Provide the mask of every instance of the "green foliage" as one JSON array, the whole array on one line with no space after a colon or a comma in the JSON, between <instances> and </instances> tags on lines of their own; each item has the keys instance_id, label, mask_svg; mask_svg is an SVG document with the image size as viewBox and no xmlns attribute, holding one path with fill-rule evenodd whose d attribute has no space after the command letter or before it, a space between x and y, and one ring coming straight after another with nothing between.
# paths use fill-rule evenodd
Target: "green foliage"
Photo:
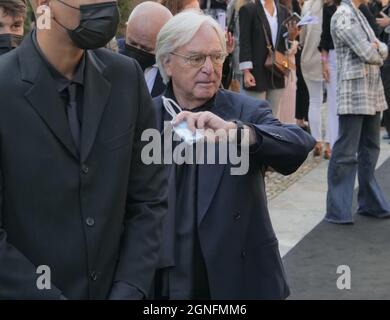
<instances>
[{"instance_id":1,"label":"green foliage","mask_svg":"<svg viewBox=\"0 0 390 320\"><path fill-rule=\"evenodd\" d=\"M128 19L130 13L134 6L133 3L137 2L137 0L118 0L118 4L120 12L121 18L120 24L118 30L118 36L123 36L125 35L126 27L126 22Z\"/></svg>"}]
</instances>

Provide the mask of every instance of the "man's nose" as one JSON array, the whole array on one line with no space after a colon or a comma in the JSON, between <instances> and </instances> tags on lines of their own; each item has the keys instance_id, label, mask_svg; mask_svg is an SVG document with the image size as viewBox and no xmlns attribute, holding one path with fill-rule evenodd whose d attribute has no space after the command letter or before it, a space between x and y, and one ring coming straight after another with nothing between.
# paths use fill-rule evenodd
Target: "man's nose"
<instances>
[{"instance_id":1,"label":"man's nose","mask_svg":"<svg viewBox=\"0 0 390 320\"><path fill-rule=\"evenodd\" d=\"M213 72L214 70L214 66L213 64L210 56L207 56L205 61L202 67L202 71L205 72L209 74Z\"/></svg>"}]
</instances>

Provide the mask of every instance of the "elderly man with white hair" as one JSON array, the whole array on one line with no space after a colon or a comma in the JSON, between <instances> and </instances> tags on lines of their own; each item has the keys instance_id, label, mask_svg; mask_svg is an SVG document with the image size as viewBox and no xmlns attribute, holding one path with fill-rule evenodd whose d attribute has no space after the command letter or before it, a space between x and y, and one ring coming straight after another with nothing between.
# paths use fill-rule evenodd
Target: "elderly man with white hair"
<instances>
[{"instance_id":1,"label":"elderly man with white hair","mask_svg":"<svg viewBox=\"0 0 390 320\"><path fill-rule=\"evenodd\" d=\"M136 6L131 13L127 22L125 46L124 50L120 53L135 59L140 65L144 73L145 78L149 91L154 98L159 95L166 89L156 64L155 53L156 39L159 32L163 26L172 16L171 12L164 6L158 3L151 1L146 1Z\"/></svg>"},{"instance_id":2,"label":"elderly man with white hair","mask_svg":"<svg viewBox=\"0 0 390 320\"><path fill-rule=\"evenodd\" d=\"M208 131L207 137L212 143L217 141L215 134L225 132L229 142L237 144L241 152L245 152L244 141L249 142L249 170L241 175L231 175L232 163L219 162L215 164L198 162L166 165L169 178L168 214L163 225L163 239L159 267L155 281L155 293L157 298L166 299L283 299L290 295L278 249L278 243L270 221L264 183L264 169L269 166L284 174L291 174L303 163L315 142L312 137L296 126L283 124L274 118L268 102L220 89L223 62L226 55L226 43L224 33L212 18L195 12L183 12L172 18L161 30L157 38L156 59L167 87L163 97L154 98L157 115L157 128L162 132L165 121L171 121L172 109L163 107L169 97L184 110L175 117L174 126L188 125L191 130L204 129Z\"/></svg>"}]
</instances>

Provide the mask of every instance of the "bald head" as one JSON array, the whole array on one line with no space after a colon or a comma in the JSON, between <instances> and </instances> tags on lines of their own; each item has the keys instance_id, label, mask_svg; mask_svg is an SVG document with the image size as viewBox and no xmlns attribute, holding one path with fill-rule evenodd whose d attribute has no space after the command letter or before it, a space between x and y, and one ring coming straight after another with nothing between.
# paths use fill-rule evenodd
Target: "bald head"
<instances>
[{"instance_id":1,"label":"bald head","mask_svg":"<svg viewBox=\"0 0 390 320\"><path fill-rule=\"evenodd\" d=\"M165 7L157 2L147 1L136 6L132 12L127 23L126 38L126 43L132 45L149 52L154 52L157 35L161 29L172 16L171 12Z\"/></svg>"}]
</instances>

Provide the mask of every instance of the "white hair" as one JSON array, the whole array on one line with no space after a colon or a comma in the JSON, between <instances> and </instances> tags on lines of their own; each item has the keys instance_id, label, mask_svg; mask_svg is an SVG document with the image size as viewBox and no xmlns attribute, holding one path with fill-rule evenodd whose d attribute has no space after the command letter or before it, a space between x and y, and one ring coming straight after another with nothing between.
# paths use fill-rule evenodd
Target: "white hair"
<instances>
[{"instance_id":1,"label":"white hair","mask_svg":"<svg viewBox=\"0 0 390 320\"><path fill-rule=\"evenodd\" d=\"M218 23L211 17L195 10L186 10L176 15L167 22L160 31L157 37L156 50L156 60L164 83L169 83L170 78L165 71L164 65L168 60L171 52L173 52L178 48L183 46L189 43L204 23L208 24L215 30L220 41L221 47L223 52L226 52L226 40L225 35Z\"/></svg>"}]
</instances>

